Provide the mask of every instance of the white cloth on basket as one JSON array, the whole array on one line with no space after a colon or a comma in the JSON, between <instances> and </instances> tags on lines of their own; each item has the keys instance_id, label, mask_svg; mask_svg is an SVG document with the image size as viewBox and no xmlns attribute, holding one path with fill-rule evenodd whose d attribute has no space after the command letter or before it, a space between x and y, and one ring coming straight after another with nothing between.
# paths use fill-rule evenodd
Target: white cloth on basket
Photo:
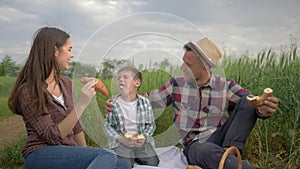
<instances>
[{"instance_id":1,"label":"white cloth on basket","mask_svg":"<svg viewBox=\"0 0 300 169\"><path fill-rule=\"evenodd\" d=\"M156 167L143 165L139 165L135 163L133 169L186 169L187 163L186 157L185 157L183 153L183 149L173 146L170 146L166 147L154 148L160 160L160 162L158 166Z\"/></svg>"}]
</instances>

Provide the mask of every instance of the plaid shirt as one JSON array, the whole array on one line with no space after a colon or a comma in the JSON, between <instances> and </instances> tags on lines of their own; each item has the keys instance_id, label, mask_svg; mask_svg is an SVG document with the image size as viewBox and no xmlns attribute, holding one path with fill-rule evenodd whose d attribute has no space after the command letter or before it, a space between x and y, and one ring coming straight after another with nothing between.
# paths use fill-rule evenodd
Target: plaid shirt
<instances>
[{"instance_id":1,"label":"plaid shirt","mask_svg":"<svg viewBox=\"0 0 300 169\"><path fill-rule=\"evenodd\" d=\"M60 132L58 128L58 124L73 110L74 106L73 102L72 81L68 78L62 75L59 80L61 89L65 102L65 106L61 105L47 90L46 82L43 87L44 91L44 95L46 106L47 112L37 112L34 105L34 100L36 100L31 94L31 90L29 86L25 84L25 85L20 91L18 99L19 101L18 114L22 115L24 123L25 123L27 132L27 138L25 146L22 152L23 156L25 156L31 152L35 150L46 146L57 145L77 146L77 144L73 137L75 135L83 131L82 125L78 122L73 129L73 131L69 133L65 139L62 139Z\"/></svg>"},{"instance_id":2,"label":"plaid shirt","mask_svg":"<svg viewBox=\"0 0 300 169\"><path fill-rule=\"evenodd\" d=\"M174 122L178 130L181 137L181 144L186 145L193 140L198 140L202 142L206 141L213 132L228 119L229 115L233 110L236 104L242 96L251 94L233 81L213 74L212 74L209 82L205 86L198 88L196 84L187 83L182 76L172 78L160 88L149 93L148 92L148 97L151 102L153 108L163 108L173 104L174 114Z\"/></svg>"},{"instance_id":3,"label":"plaid shirt","mask_svg":"<svg viewBox=\"0 0 300 169\"><path fill-rule=\"evenodd\" d=\"M113 108L111 113L107 114L103 128L104 131L108 137L108 143L110 148L114 148L118 146L119 142L118 144L117 138L123 136L124 136L125 132L124 122L125 122L124 114L122 112L119 103L115 100L121 95L118 95L114 98L113 103ZM138 130L139 134L143 134L147 137L146 141L152 145L153 147L155 146L154 141L152 135L154 132L156 127L152 109L150 102L147 98L140 95L136 95L138 96L137 107L137 116Z\"/></svg>"}]
</instances>

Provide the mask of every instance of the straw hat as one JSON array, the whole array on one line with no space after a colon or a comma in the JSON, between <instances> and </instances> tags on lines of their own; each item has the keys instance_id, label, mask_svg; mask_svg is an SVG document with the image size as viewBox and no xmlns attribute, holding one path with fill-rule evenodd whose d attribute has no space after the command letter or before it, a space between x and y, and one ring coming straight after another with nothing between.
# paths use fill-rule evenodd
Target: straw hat
<instances>
[{"instance_id":1,"label":"straw hat","mask_svg":"<svg viewBox=\"0 0 300 169\"><path fill-rule=\"evenodd\" d=\"M188 42L184 47L186 48L187 47L191 48L202 61L204 60L210 67L216 67L219 60L222 56L222 54L217 45L209 39L206 37L196 42L196 43L192 41Z\"/></svg>"}]
</instances>

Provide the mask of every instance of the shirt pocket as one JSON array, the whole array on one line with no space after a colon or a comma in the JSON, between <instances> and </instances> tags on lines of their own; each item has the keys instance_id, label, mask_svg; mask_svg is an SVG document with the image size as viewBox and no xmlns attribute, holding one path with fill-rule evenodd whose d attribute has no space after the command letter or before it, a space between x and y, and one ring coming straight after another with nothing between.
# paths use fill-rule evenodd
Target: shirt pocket
<instances>
[{"instance_id":1,"label":"shirt pocket","mask_svg":"<svg viewBox=\"0 0 300 169\"><path fill-rule=\"evenodd\" d=\"M180 106L180 117L181 121L186 121L187 123L194 124L194 123L198 118L198 114L199 114L198 110L195 110L195 108L189 104L185 103L182 103Z\"/></svg>"},{"instance_id":2,"label":"shirt pocket","mask_svg":"<svg viewBox=\"0 0 300 169\"><path fill-rule=\"evenodd\" d=\"M206 119L207 123L212 125L214 126L218 126L220 122L222 115L222 111L219 107L212 105L208 105L202 108L202 113L203 111L206 115L207 113Z\"/></svg>"}]
</instances>

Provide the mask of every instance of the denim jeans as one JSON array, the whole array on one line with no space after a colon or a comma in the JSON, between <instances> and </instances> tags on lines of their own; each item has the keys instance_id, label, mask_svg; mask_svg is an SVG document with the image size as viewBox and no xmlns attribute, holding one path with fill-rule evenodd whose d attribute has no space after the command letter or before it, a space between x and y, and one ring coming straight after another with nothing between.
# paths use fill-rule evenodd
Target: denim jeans
<instances>
[{"instance_id":1,"label":"denim jeans","mask_svg":"<svg viewBox=\"0 0 300 169\"><path fill-rule=\"evenodd\" d=\"M25 157L25 169L131 169L131 166L124 160L119 158L114 154L110 152L100 148L85 147L75 146L48 146L36 150L32 152Z\"/></svg>"},{"instance_id":2,"label":"denim jeans","mask_svg":"<svg viewBox=\"0 0 300 169\"><path fill-rule=\"evenodd\" d=\"M242 97L236 106L234 110L227 121L212 134L206 142L202 143L195 141L191 143L185 148L184 153L188 160L189 164L201 166L204 169L208 169L217 168L226 147L235 146L242 152L247 138L251 132L255 124L257 119L256 108L251 105L246 99L246 97ZM237 168L238 161L237 157L233 155L229 155L225 162L224 169L228 169ZM254 169L247 162L243 160L243 169Z\"/></svg>"}]
</instances>

